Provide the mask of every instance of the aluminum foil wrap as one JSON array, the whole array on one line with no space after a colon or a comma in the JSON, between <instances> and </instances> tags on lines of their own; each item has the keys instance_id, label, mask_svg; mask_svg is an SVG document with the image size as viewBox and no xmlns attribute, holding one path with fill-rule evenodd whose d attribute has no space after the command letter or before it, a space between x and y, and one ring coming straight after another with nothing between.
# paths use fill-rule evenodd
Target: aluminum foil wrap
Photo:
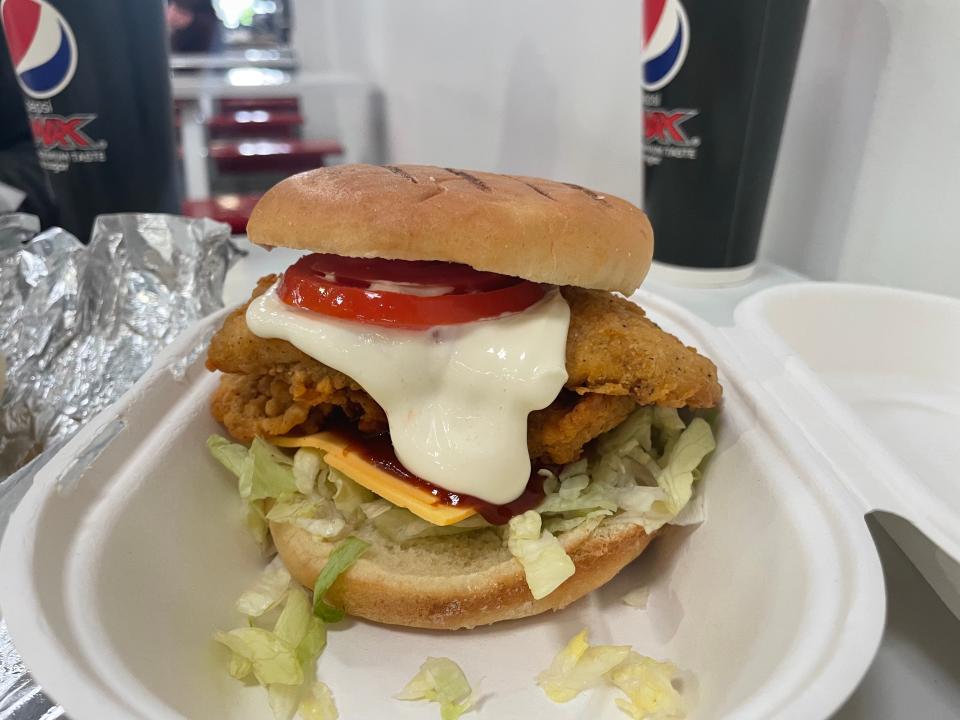
<instances>
[{"instance_id":1,"label":"aluminum foil wrap","mask_svg":"<svg viewBox=\"0 0 960 720\"><path fill-rule=\"evenodd\" d=\"M36 217L15 214L0 217L0 485L0 533L16 503L26 491L37 468L93 416L113 402L146 371L156 353L193 322L222 307L224 275L241 252L229 241L229 226L214 221L153 214L104 215L97 219L88 247L64 230L54 228L39 234ZM45 696L29 676L0 621L0 720L49 720L63 715L63 710Z\"/></svg>"}]
</instances>

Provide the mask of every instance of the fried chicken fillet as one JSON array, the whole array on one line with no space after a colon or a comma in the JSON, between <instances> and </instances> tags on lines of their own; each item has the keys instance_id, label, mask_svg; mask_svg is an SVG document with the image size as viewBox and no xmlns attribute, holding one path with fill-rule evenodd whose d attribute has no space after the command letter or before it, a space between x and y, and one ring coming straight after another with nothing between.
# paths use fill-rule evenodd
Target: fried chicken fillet
<instances>
[{"instance_id":1,"label":"fried chicken fillet","mask_svg":"<svg viewBox=\"0 0 960 720\"><path fill-rule=\"evenodd\" d=\"M642 309L627 300L608 292L569 287L561 289L571 311L566 350L567 384L553 404L528 416L528 446L531 457L544 463L563 464L579 459L587 442L619 424L639 405L656 405L677 408L708 408L718 405L722 392L715 365L649 320ZM212 401L213 414L237 441L249 442L256 436L302 435L320 431L332 416L346 416L364 432L386 431L387 423L383 410L351 377L322 364L283 340L259 338L246 327L245 305L231 313L211 341L206 367L225 373ZM278 278L270 275L261 279L251 299L267 291Z\"/></svg>"}]
</instances>

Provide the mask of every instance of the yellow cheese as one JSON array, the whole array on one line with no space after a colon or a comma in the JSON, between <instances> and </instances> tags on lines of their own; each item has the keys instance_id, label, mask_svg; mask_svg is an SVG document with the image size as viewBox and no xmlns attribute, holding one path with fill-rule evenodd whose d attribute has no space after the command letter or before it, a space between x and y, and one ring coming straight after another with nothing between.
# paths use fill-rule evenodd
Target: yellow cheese
<instances>
[{"instance_id":1,"label":"yellow cheese","mask_svg":"<svg viewBox=\"0 0 960 720\"><path fill-rule=\"evenodd\" d=\"M311 447L325 452L325 462L351 479L397 506L405 508L419 517L435 525L444 526L454 524L476 513L475 509L465 506L454 506L443 504L426 489L407 482L377 467L352 450L344 439L332 433L322 432L302 437L284 437L272 438L270 442L279 447Z\"/></svg>"}]
</instances>

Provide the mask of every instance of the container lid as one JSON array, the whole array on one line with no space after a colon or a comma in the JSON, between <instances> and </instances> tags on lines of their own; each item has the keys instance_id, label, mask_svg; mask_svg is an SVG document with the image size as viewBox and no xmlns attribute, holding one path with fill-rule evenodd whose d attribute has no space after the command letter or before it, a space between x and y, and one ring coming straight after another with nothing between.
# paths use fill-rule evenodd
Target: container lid
<instances>
[{"instance_id":1,"label":"container lid","mask_svg":"<svg viewBox=\"0 0 960 720\"><path fill-rule=\"evenodd\" d=\"M907 552L956 614L960 608L960 490L957 478L960 458L960 300L891 288L833 283L806 282L770 288L740 303L735 312L735 326L724 333L752 374L762 402L774 401L829 462L865 511L887 511L908 520L950 558L940 557L955 596L944 598L942 577L933 578L911 552Z\"/></svg>"}]
</instances>

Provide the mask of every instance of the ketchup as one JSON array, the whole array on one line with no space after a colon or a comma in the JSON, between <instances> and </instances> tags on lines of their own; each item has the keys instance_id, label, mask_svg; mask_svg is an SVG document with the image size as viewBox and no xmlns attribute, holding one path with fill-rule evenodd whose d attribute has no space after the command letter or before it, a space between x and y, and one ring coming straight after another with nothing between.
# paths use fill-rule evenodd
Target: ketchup
<instances>
[{"instance_id":1,"label":"ketchup","mask_svg":"<svg viewBox=\"0 0 960 720\"><path fill-rule=\"evenodd\" d=\"M488 522L495 525L504 525L513 517L538 506L544 498L543 477L534 469L524 490L515 500L503 505L496 505L466 494L454 493L441 488L409 472L397 458L388 433L362 435L350 426L339 425L330 431L341 437L350 451L362 457L373 466L403 481L424 489L437 498L439 503L451 506L472 508Z\"/></svg>"}]
</instances>

